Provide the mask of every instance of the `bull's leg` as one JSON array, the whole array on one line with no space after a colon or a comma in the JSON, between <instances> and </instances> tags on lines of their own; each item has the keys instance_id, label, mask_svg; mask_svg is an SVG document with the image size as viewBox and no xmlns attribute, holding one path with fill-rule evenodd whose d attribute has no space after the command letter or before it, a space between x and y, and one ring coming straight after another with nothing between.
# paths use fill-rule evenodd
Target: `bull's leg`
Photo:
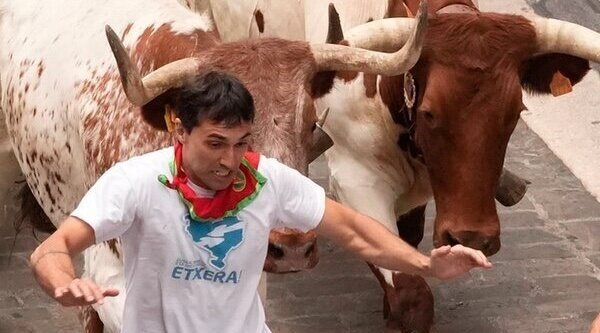
<instances>
[{"instance_id":1,"label":"bull's leg","mask_svg":"<svg viewBox=\"0 0 600 333\"><path fill-rule=\"evenodd\" d=\"M108 242L100 243L89 248L84 251L84 271L82 276L96 282L100 286L108 288L117 288L120 292L118 296L105 298L103 305L94 305L94 309L98 318L102 322L104 333L116 333L121 331L122 323L122 316L125 300L125 282L123 269L122 252L120 242L112 240Z\"/></svg>"},{"instance_id":2,"label":"bull's leg","mask_svg":"<svg viewBox=\"0 0 600 333\"><path fill-rule=\"evenodd\" d=\"M433 295L424 278L420 276L378 269L373 266L369 265L372 270L377 277L384 291L384 317L387 321L386 328L387 332L417 332L422 333L429 332L433 323L434 311ZM416 249L423 238L426 206L422 205L399 217L397 224L399 236Z\"/></svg>"},{"instance_id":3,"label":"bull's leg","mask_svg":"<svg viewBox=\"0 0 600 333\"><path fill-rule=\"evenodd\" d=\"M84 329L84 333L103 333L104 327L102 322L99 317L98 313L90 306L79 307L79 319Z\"/></svg>"},{"instance_id":4,"label":"bull's leg","mask_svg":"<svg viewBox=\"0 0 600 333\"><path fill-rule=\"evenodd\" d=\"M397 272L393 272L390 277L385 277L380 269L370 264L369 266L378 279L384 291L384 317L386 320L385 332L390 332L405 333L409 332L428 333L433 323L433 318L434 314L433 307L434 302L432 292L424 279L418 276Z\"/></svg>"},{"instance_id":5,"label":"bull's leg","mask_svg":"<svg viewBox=\"0 0 600 333\"><path fill-rule=\"evenodd\" d=\"M361 213L376 219L392 232L405 238L415 246L420 242L423 236L424 206L417 208L398 220L394 210L397 199L397 193L402 191L402 186L398 184L394 185L394 179L383 179L384 174L379 173L377 177L372 176L374 168L363 167L355 163L337 163L332 166L330 159L330 189L338 200L356 209ZM423 333L428 332L433 320L433 298L428 286L422 278L369 265L384 290L384 315L387 320L386 329L390 331L417 332ZM335 168L334 165L345 165L345 168Z\"/></svg>"}]
</instances>

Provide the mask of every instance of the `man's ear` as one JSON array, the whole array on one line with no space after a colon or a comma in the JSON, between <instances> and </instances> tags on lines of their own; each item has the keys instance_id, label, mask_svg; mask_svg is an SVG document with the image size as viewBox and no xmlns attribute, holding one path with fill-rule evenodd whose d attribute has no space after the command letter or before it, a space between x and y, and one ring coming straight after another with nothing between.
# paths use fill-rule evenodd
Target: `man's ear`
<instances>
[{"instance_id":1,"label":"man's ear","mask_svg":"<svg viewBox=\"0 0 600 333\"><path fill-rule=\"evenodd\" d=\"M185 130L180 119L181 118L176 117L172 122L173 122L174 130L173 132L175 139L181 143L185 142Z\"/></svg>"}]
</instances>

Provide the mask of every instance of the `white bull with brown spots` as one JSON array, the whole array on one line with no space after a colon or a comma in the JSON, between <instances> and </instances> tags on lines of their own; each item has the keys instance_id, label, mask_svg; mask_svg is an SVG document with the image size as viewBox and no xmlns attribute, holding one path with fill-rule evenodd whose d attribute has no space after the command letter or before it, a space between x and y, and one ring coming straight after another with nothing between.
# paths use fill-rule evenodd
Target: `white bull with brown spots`
<instances>
[{"instance_id":1,"label":"white bull with brown spots","mask_svg":"<svg viewBox=\"0 0 600 333\"><path fill-rule=\"evenodd\" d=\"M43 2L29 0L13 1L1 0L0 7L0 99L15 154L35 198L56 226L72 211L86 191L104 171L115 162L172 144L163 121L164 109L173 97L173 89L180 85L182 77L191 77L206 69L218 69L235 73L253 94L257 113L253 149L280 160L302 172L306 172L308 164L326 148L320 141L322 133L315 129L316 116L312 101L328 92L333 84L332 70L362 70L376 74L400 74L411 68L418 59L426 22L426 14L417 21L409 20L400 23L404 32L396 42L407 45L392 55L341 46L269 39L231 43L221 43L209 17L191 12L173 0L90 1L62 0ZM317 258L314 235L287 231L271 234L265 269L276 272L301 270L315 265ZM94 246L85 252L85 274L100 285L125 290L120 245L116 240ZM87 331L119 332L124 299L122 294L100 306L83 311ZM104 28L108 24L118 33L112 47L122 42L128 49L115 48L121 64L130 56L133 64L120 69L131 74L124 82L129 97L143 107L132 106L123 91L118 69L106 39ZM139 81L130 86L130 78L142 78L143 88Z\"/></svg>"}]
</instances>

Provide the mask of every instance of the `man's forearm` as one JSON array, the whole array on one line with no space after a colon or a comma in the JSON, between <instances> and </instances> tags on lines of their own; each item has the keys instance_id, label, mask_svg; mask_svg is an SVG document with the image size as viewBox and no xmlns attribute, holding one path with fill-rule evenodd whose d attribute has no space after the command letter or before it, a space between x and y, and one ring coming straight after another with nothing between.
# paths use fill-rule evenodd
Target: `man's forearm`
<instances>
[{"instance_id":1,"label":"man's forearm","mask_svg":"<svg viewBox=\"0 0 600 333\"><path fill-rule=\"evenodd\" d=\"M75 277L75 272L71 256L66 246L62 246L55 243L50 246L44 242L32 253L30 262L32 270L37 281L48 295L55 297L54 293L56 288L68 285Z\"/></svg>"},{"instance_id":2,"label":"man's forearm","mask_svg":"<svg viewBox=\"0 0 600 333\"><path fill-rule=\"evenodd\" d=\"M424 255L376 221L364 215L357 215L353 222L355 232L358 236L350 245L348 249L358 254L366 260L378 266L392 270L396 270L411 274L416 274L424 276L430 276L430 260L428 256Z\"/></svg>"},{"instance_id":3,"label":"man's forearm","mask_svg":"<svg viewBox=\"0 0 600 333\"><path fill-rule=\"evenodd\" d=\"M392 233L381 224L374 220L327 198L325 215L317 229L319 233L333 240L340 245L376 265L393 270L398 270L408 273L430 276L430 259Z\"/></svg>"}]
</instances>

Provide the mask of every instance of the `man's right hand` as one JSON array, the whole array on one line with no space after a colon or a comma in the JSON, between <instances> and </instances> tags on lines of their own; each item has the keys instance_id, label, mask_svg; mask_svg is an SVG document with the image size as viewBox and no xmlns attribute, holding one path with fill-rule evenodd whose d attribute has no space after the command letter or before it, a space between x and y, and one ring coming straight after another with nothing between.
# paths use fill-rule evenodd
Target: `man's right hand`
<instances>
[{"instance_id":1,"label":"man's right hand","mask_svg":"<svg viewBox=\"0 0 600 333\"><path fill-rule=\"evenodd\" d=\"M59 287L54 290L54 297L62 306L80 306L96 304L103 304L104 297L113 297L119 295L119 290L112 288L106 289L98 287L94 282L88 279L74 279L65 287Z\"/></svg>"}]
</instances>

